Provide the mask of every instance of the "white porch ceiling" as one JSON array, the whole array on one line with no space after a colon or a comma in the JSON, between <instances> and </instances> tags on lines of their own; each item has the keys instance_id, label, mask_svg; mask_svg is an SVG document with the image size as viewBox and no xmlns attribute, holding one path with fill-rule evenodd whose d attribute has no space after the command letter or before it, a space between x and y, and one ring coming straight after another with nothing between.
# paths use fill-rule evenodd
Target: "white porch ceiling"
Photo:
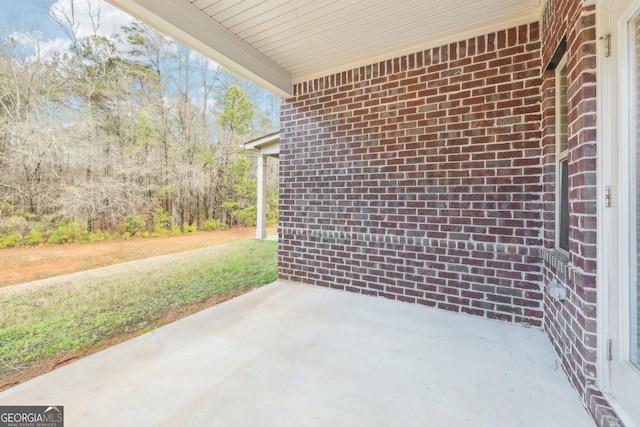
<instances>
[{"instance_id":1,"label":"white porch ceiling","mask_svg":"<svg viewBox=\"0 0 640 427\"><path fill-rule=\"evenodd\" d=\"M284 98L292 93L292 84L408 53L500 29L537 20L540 13L540 0L190 0L107 0L115 5L210 57L225 67L264 86Z\"/></svg>"}]
</instances>

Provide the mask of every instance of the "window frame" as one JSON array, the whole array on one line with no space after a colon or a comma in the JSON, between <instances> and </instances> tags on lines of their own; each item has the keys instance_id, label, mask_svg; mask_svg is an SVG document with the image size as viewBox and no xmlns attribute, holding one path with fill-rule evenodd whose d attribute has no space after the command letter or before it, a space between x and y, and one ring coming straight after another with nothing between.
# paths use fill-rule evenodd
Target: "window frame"
<instances>
[{"instance_id":1,"label":"window frame","mask_svg":"<svg viewBox=\"0 0 640 427\"><path fill-rule=\"evenodd\" d=\"M568 101L568 88L567 55L565 51L555 68L555 165L555 249L565 255L569 255L569 235L570 231L569 214L569 199L570 189L568 173L568 155L569 151L568 147L569 125L568 118L569 114ZM562 72L564 74L565 88L564 86L565 96L562 96L563 86Z\"/></svg>"}]
</instances>

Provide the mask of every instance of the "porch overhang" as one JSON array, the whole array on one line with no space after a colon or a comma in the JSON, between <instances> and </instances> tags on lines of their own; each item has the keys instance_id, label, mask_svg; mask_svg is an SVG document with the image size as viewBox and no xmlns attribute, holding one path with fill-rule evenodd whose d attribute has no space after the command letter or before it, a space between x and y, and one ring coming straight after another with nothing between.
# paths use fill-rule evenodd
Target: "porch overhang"
<instances>
[{"instance_id":1,"label":"porch overhang","mask_svg":"<svg viewBox=\"0 0 640 427\"><path fill-rule=\"evenodd\" d=\"M274 132L243 144L243 147L247 150L254 152L258 154L258 159L256 171L257 177L257 208L256 239L267 239L266 223L267 217L266 213L267 211L267 168L266 157L279 157L280 137L280 132Z\"/></svg>"},{"instance_id":2,"label":"porch overhang","mask_svg":"<svg viewBox=\"0 0 640 427\"><path fill-rule=\"evenodd\" d=\"M282 68L244 41L236 36L213 19L192 5L190 0L168 0L164 1L150 0L106 0L124 11L212 59L222 66L258 84L280 96L287 96L291 94L291 77L288 71Z\"/></svg>"},{"instance_id":3,"label":"porch overhang","mask_svg":"<svg viewBox=\"0 0 640 427\"><path fill-rule=\"evenodd\" d=\"M268 156L277 157L279 156L280 138L280 132L275 132L270 134L266 135L245 143L243 145L245 149L259 154Z\"/></svg>"},{"instance_id":4,"label":"porch overhang","mask_svg":"<svg viewBox=\"0 0 640 427\"><path fill-rule=\"evenodd\" d=\"M107 0L114 5L209 57L224 67L259 84L279 96L286 98L292 95L294 84L425 49L445 45L452 42L538 20L541 12L541 0L460 0L453 2L438 0L419 2L399 0L390 3L385 0L320 1L296 0L277 0L266 2L258 0L223 1L215 0Z\"/></svg>"}]
</instances>

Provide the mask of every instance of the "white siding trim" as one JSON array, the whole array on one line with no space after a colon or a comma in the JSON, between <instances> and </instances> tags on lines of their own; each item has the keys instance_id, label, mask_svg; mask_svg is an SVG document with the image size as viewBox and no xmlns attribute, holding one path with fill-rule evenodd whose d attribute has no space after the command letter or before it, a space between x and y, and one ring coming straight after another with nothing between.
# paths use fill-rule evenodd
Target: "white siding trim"
<instances>
[{"instance_id":1,"label":"white siding trim","mask_svg":"<svg viewBox=\"0 0 640 427\"><path fill-rule=\"evenodd\" d=\"M290 74L254 48L239 38L186 1L130 0L106 0L137 18L147 23L207 56L221 65L259 84L281 97L289 97L292 93L292 86Z\"/></svg>"}]
</instances>

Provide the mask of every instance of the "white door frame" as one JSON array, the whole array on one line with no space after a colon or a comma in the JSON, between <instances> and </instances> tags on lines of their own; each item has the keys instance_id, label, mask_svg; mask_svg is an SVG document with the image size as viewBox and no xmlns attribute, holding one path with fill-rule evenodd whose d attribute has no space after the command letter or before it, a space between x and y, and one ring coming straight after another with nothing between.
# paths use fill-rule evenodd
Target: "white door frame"
<instances>
[{"instance_id":1,"label":"white door frame","mask_svg":"<svg viewBox=\"0 0 640 427\"><path fill-rule=\"evenodd\" d=\"M629 190L628 180L623 179L629 168L623 165L628 154L619 146L628 136L623 134L623 129L629 129L625 112L627 100L617 94L628 93L627 67L618 67L628 59L627 27L615 18L621 14L625 16L640 8L640 0L606 0L597 2L596 28L598 41L597 48L597 103L598 153L599 165L597 173L598 197L597 205L598 217L597 233L598 267L597 272L598 294L598 325L597 334L598 356L597 367L598 385L623 421L630 427L637 426L627 411L631 405L619 396L639 395L640 391L620 384L618 379L612 385L612 378L629 377L632 384L636 379L640 384L640 372L628 362L629 348L629 324L628 295L625 290L629 284L629 249L622 236L630 236L628 214L622 208ZM611 207L607 207L606 190L611 187ZM626 11L617 10L624 3L632 4ZM610 50L607 40L610 35Z\"/></svg>"}]
</instances>

